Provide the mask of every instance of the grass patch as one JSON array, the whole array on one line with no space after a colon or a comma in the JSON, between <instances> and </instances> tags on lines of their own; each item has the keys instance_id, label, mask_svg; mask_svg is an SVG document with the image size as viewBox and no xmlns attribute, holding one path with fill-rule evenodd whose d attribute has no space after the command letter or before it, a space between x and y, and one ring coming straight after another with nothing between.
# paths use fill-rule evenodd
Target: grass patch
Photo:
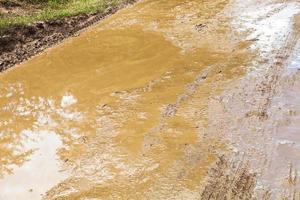
<instances>
[{"instance_id":1,"label":"grass patch","mask_svg":"<svg viewBox=\"0 0 300 200\"><path fill-rule=\"evenodd\" d=\"M38 4L41 8L34 12L29 14L23 15L12 16L0 15L0 29L4 29L13 25L28 24L33 23L39 21L44 21L57 19L76 15L84 13L102 12L106 10L107 8L116 6L124 2L124 0L23 0L26 4L30 4L34 5Z\"/></svg>"}]
</instances>

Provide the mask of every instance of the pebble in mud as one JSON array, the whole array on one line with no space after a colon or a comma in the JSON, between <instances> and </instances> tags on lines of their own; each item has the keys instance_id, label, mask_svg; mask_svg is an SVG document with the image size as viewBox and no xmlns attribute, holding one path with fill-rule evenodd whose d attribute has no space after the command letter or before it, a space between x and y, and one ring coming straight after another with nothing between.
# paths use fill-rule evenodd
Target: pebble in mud
<instances>
[{"instance_id":1,"label":"pebble in mud","mask_svg":"<svg viewBox=\"0 0 300 200\"><path fill-rule=\"evenodd\" d=\"M177 110L176 105L172 104L167 104L169 105L164 106L163 111L163 116L168 117L174 116L176 114Z\"/></svg>"},{"instance_id":2,"label":"pebble in mud","mask_svg":"<svg viewBox=\"0 0 300 200\"><path fill-rule=\"evenodd\" d=\"M208 25L204 24L197 24L196 26L195 24L195 29L198 31L202 31L203 29L204 28Z\"/></svg>"}]
</instances>

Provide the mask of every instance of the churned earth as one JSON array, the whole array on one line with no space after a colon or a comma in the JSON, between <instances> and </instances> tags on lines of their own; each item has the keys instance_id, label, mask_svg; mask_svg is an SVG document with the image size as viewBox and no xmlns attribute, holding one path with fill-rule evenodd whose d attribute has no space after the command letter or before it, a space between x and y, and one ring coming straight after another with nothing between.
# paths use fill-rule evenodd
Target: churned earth
<instances>
[{"instance_id":1,"label":"churned earth","mask_svg":"<svg viewBox=\"0 0 300 200\"><path fill-rule=\"evenodd\" d=\"M297 175L300 169L300 2L296 0L150 0L143 0L119 12L75 37L15 67L0 74L0 199L10 200L21 199L67 200L124 199L268 199L300 199L300 186Z\"/></svg>"}]
</instances>

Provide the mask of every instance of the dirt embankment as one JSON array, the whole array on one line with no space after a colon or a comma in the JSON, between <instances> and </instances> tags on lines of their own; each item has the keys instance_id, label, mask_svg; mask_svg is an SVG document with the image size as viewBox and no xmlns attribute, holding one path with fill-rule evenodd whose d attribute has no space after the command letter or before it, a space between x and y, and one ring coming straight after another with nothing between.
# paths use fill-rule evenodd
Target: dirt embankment
<instances>
[{"instance_id":1,"label":"dirt embankment","mask_svg":"<svg viewBox=\"0 0 300 200\"><path fill-rule=\"evenodd\" d=\"M137 0L127 0L122 4L118 6L112 7L103 12L99 12L88 14L82 14L75 16L59 19L49 21L45 21L38 22L34 24L24 25L16 25L9 28L5 30L0 33L0 72L5 70L41 52L45 49L56 44L66 38L71 36L75 36L81 30L95 23L109 15L113 14L120 9L125 7L126 5L133 4Z\"/></svg>"}]
</instances>

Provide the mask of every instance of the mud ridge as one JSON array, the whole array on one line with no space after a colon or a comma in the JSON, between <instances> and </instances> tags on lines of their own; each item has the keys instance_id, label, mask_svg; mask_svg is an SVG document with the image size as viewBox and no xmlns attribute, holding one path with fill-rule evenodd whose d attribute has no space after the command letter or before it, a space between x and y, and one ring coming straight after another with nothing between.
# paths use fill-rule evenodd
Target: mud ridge
<instances>
[{"instance_id":1,"label":"mud ridge","mask_svg":"<svg viewBox=\"0 0 300 200\"><path fill-rule=\"evenodd\" d=\"M257 174L250 172L247 162L243 161L232 161L228 160L225 156L220 156L214 167L212 167L209 171L208 177L205 185L201 193L201 199L204 200L239 200L250 200L254 199L254 189L256 185L256 175ZM267 193L264 199L265 200L269 199Z\"/></svg>"},{"instance_id":2,"label":"mud ridge","mask_svg":"<svg viewBox=\"0 0 300 200\"><path fill-rule=\"evenodd\" d=\"M119 9L123 8L128 5L135 3L138 0L127 0L122 4L118 6L109 8L103 12L94 13L88 14L78 14L80 15L49 21L44 21L38 22L34 24L24 25L19 25L13 26L0 32L0 72L1 72L15 65L24 61L50 47L60 42L64 39L79 34L79 31L90 26L103 19L107 16L116 13Z\"/></svg>"}]
</instances>

